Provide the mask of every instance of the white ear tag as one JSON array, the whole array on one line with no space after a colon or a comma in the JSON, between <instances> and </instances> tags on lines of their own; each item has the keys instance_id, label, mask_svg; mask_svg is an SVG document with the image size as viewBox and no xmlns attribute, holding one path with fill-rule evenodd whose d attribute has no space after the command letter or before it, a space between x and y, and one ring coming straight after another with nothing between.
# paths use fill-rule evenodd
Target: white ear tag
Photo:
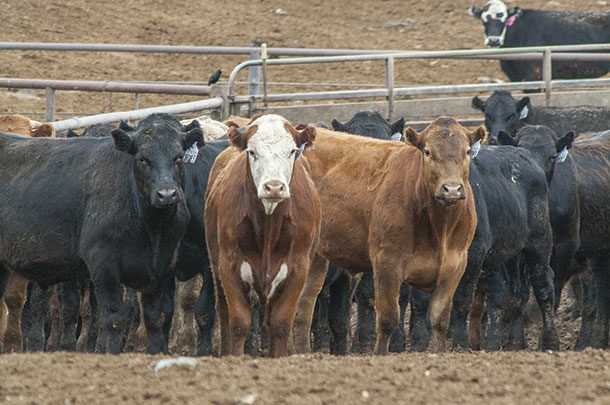
<instances>
[{"instance_id":1,"label":"white ear tag","mask_svg":"<svg viewBox=\"0 0 610 405\"><path fill-rule=\"evenodd\" d=\"M185 151L183 158L186 163L190 163L192 164L195 162L198 155L199 149L196 142L195 142L190 148Z\"/></svg>"},{"instance_id":2,"label":"white ear tag","mask_svg":"<svg viewBox=\"0 0 610 405\"><path fill-rule=\"evenodd\" d=\"M568 155L568 151L567 147L564 147L557 157L556 160L556 162L560 162L560 163L565 161Z\"/></svg>"},{"instance_id":3,"label":"white ear tag","mask_svg":"<svg viewBox=\"0 0 610 405\"><path fill-rule=\"evenodd\" d=\"M522 120L526 118L529 112L527 105L521 110L520 114L519 119Z\"/></svg>"},{"instance_id":4,"label":"white ear tag","mask_svg":"<svg viewBox=\"0 0 610 405\"><path fill-rule=\"evenodd\" d=\"M475 158L479 152L481 147L481 140L477 140L471 147L471 152L470 150L471 158Z\"/></svg>"},{"instance_id":5,"label":"white ear tag","mask_svg":"<svg viewBox=\"0 0 610 405\"><path fill-rule=\"evenodd\" d=\"M399 132L397 132L392 135L391 134L390 140L395 141L400 141L402 136L403 135Z\"/></svg>"},{"instance_id":6,"label":"white ear tag","mask_svg":"<svg viewBox=\"0 0 610 405\"><path fill-rule=\"evenodd\" d=\"M308 143L309 142L304 142L299 148L296 153L295 158L295 162L301 156L304 150L304 149Z\"/></svg>"}]
</instances>

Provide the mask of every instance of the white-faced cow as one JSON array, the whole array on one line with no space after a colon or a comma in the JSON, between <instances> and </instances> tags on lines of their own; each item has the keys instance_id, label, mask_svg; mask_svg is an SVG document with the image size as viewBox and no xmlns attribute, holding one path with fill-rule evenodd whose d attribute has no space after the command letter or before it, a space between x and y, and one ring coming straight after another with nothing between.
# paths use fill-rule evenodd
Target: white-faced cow
<instances>
[{"instance_id":1,"label":"white-faced cow","mask_svg":"<svg viewBox=\"0 0 610 405\"><path fill-rule=\"evenodd\" d=\"M245 127L232 126L228 134L233 146L220 154L215 162L210 175L204 216L207 246L215 282L217 307L221 331L221 354L243 355L245 338L251 327L251 305L258 301L265 309L265 322L270 332L270 355L276 357L288 354L288 345L296 304L309 271L310 258L316 246L320 229L320 202L305 159L299 158L303 149L313 145L316 129L310 126L300 126L295 129L287 120L277 115L263 115L255 118Z\"/></svg>"}]
</instances>

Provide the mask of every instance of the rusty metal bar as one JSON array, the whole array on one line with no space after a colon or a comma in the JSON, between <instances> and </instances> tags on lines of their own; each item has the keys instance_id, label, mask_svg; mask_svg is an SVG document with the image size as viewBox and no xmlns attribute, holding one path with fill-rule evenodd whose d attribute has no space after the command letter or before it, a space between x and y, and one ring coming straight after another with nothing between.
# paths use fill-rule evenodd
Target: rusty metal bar
<instances>
[{"instance_id":1,"label":"rusty metal bar","mask_svg":"<svg viewBox=\"0 0 610 405\"><path fill-rule=\"evenodd\" d=\"M111 81L90 81L68 80L51 80L8 78L0 78L0 88L19 88L42 89L50 88L54 90L74 90L87 91L110 92L146 93L165 94L204 95L211 95L211 86L193 85L175 85L142 83Z\"/></svg>"}]
</instances>

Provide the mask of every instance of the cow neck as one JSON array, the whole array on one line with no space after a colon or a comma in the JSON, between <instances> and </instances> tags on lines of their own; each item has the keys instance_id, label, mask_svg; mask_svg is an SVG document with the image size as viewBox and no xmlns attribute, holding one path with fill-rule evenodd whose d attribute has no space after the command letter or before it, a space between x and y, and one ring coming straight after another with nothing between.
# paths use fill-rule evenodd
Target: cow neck
<instances>
[{"instance_id":1,"label":"cow neck","mask_svg":"<svg viewBox=\"0 0 610 405\"><path fill-rule=\"evenodd\" d=\"M247 176L244 176L245 181L242 185L242 193L245 197L245 208L244 216L248 218L252 224L257 248L262 260L262 269L269 269L273 268L271 253L281 240L282 232L282 228L286 220L290 219L289 213L290 199L280 202L276 207L271 215L266 215L262 202L258 196L257 191L252 178L250 169L248 163L247 168ZM261 292L264 288L261 287Z\"/></svg>"},{"instance_id":2,"label":"cow neck","mask_svg":"<svg viewBox=\"0 0 610 405\"><path fill-rule=\"evenodd\" d=\"M186 225L188 221L189 215L184 202L184 195L182 195L182 201L172 206L160 208L153 207L150 203L148 196L143 196L137 188L133 172L130 177L130 185L132 189L131 195L133 196L135 213L137 217L141 219L141 224L148 237L152 253L152 267L154 274L161 274L167 270L174 260L176 249L186 229Z\"/></svg>"}]
</instances>

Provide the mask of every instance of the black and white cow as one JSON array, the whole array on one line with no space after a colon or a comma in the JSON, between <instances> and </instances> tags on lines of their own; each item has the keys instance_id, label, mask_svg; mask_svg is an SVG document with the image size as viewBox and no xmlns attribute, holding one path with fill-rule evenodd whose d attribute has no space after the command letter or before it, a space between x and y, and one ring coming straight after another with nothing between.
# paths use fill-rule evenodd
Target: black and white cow
<instances>
[{"instance_id":1,"label":"black and white cow","mask_svg":"<svg viewBox=\"0 0 610 405\"><path fill-rule=\"evenodd\" d=\"M485 28L485 46L514 47L578 44L587 44L606 43L610 42L610 11L563 11L528 9L522 9L518 7L508 7L501 0L490 0L483 9L471 5L469 11L470 15L482 21ZM557 61L552 63L552 77L556 79L588 78L602 76L610 70L610 62L606 61L587 62L571 61ZM500 62L502 69L511 81L525 81L542 80L541 61L530 61L504 60Z\"/></svg>"},{"instance_id":2,"label":"black and white cow","mask_svg":"<svg viewBox=\"0 0 610 405\"><path fill-rule=\"evenodd\" d=\"M173 311L174 268L177 249L190 219L183 192L183 155L194 143L203 144L202 131L197 127L186 133L167 123L164 114L156 114L145 119L131 135L117 128L112 133L112 138L91 138L56 139L28 138L0 133L0 152L4 169L0 175L0 287L11 270L45 287L66 280L83 280L90 277L95 289L101 316L102 332L105 336L107 353L120 352L119 333L125 319L125 312L121 294L121 283L142 291L145 324L148 337L148 352L155 353L167 350L167 339Z\"/></svg>"}]
</instances>

